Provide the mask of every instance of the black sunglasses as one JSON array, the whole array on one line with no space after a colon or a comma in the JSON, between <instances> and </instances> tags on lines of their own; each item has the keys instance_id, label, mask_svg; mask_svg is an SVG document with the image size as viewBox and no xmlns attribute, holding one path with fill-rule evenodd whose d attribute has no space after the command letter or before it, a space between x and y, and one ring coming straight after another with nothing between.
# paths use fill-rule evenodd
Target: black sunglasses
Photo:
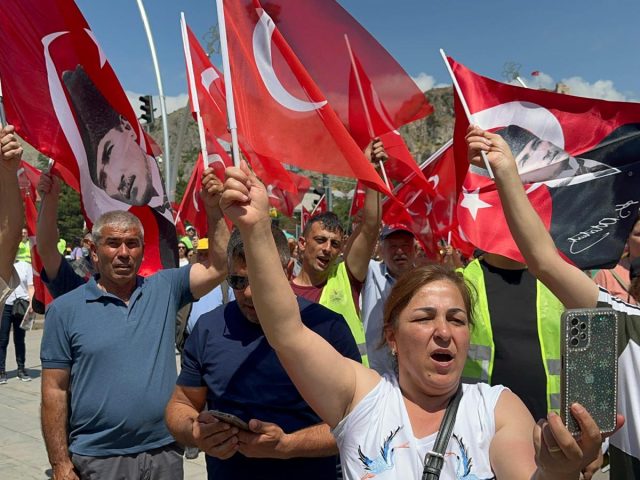
<instances>
[{"instance_id":1,"label":"black sunglasses","mask_svg":"<svg viewBox=\"0 0 640 480\"><path fill-rule=\"evenodd\" d=\"M235 290L243 290L249 285L249 281L248 277L239 275L227 275L227 281L230 287Z\"/></svg>"}]
</instances>

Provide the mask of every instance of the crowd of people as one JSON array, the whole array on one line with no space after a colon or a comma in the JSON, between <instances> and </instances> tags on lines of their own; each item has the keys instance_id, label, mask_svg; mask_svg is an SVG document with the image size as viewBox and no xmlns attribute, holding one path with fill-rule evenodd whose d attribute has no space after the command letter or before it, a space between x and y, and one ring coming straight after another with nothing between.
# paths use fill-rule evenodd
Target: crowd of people
<instances>
[{"instance_id":1,"label":"crowd of people","mask_svg":"<svg viewBox=\"0 0 640 480\"><path fill-rule=\"evenodd\" d=\"M584 273L564 261L524 193L514 157L501 136L471 126L466 137L470 162L482 169L481 151L485 153L493 171L508 225L527 264L488 251L466 260L447 244L438 259L420 258L414 233L404 224L381 225L381 194L368 188L360 222L349 235L332 211L311 217L295 242L270 222L267 190L245 163L227 170L223 182L208 168L202 176L202 194L209 230L199 234L191 226L177 244L179 266L144 278L138 274L144 253L144 228L136 216L124 210L103 213L67 261L58 248L59 235L56 225L60 181L54 174L43 173L38 188L41 200L36 236L43 269L38 274L55 300L47 308L40 355L42 366L42 432L55 479L183 478L183 449L205 452L209 479L281 479L301 475L313 479L418 478L476 479L588 479L603 465L603 434L586 409L577 403L570 408L582 432L574 438L558 416L561 402L560 316L565 308L609 306L617 310L621 329L639 329L640 221L630 234L627 252L615 270ZM22 232L24 215L16 174L22 151L11 125L0 130L0 304L4 307L0 335L0 384L7 382L3 364L12 327L20 380L31 380L25 366L24 332L15 305L30 298L33 283ZM637 380L632 366L620 368L620 397L629 425L618 415L619 440L608 446L613 478L640 478L639 462L623 446L638 444L634 415ZM366 152L374 165L387 156L380 141L374 140ZM176 346L182 357L180 372L176 368ZM230 233L224 217L235 225ZM87 270L73 268L83 261Z\"/></svg>"}]
</instances>

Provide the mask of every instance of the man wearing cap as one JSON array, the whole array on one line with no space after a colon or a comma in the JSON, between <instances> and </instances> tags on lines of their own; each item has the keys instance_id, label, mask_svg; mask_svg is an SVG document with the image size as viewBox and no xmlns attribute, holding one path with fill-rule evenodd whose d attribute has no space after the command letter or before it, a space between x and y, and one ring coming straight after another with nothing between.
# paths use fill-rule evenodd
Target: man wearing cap
<instances>
[{"instance_id":1,"label":"man wearing cap","mask_svg":"<svg viewBox=\"0 0 640 480\"><path fill-rule=\"evenodd\" d=\"M395 363L389 349L386 345L382 346L383 314L384 304L397 278L413 267L416 254L415 239L414 234L406 225L400 224L384 225L380 238L380 249L382 261L371 260L364 285L362 303L362 318L365 331L367 350L370 367L382 374L395 372Z\"/></svg>"},{"instance_id":2,"label":"man wearing cap","mask_svg":"<svg viewBox=\"0 0 640 480\"><path fill-rule=\"evenodd\" d=\"M368 366L367 352L364 331L359 313L360 295L380 227L381 215L380 195L377 191L366 188L363 219L343 246L345 231L336 215L332 212L325 212L314 216L307 222L298 243L301 266L300 274L291 282L295 294L322 305L342 315L349 326L362 356L362 363ZM377 138L365 149L365 156L377 164L383 161L387 156L381 141ZM343 252L344 261L340 263L339 258Z\"/></svg>"}]
</instances>

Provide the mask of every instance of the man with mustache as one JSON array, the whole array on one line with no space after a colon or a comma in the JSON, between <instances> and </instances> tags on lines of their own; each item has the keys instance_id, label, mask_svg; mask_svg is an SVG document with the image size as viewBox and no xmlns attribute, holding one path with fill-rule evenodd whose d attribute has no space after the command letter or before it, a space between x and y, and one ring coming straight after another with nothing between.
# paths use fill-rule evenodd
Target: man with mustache
<instances>
[{"instance_id":1,"label":"man with mustache","mask_svg":"<svg viewBox=\"0 0 640 480\"><path fill-rule=\"evenodd\" d=\"M175 319L179 308L202 297L224 279L226 272L224 253L229 233L218 204L223 185L209 168L204 173L202 193L209 227L209 265L197 264L163 270L145 278L138 275L144 252L144 229L139 219L128 211L111 211L100 216L93 225L92 259L98 273L85 284L58 298L48 308L41 348L42 374L42 429L54 479L98 478L102 479L183 478L182 453L164 424L164 409L169 399L177 376L175 360ZM69 282L57 278L70 275L64 261L57 266L56 280L67 286Z\"/></svg>"},{"instance_id":2,"label":"man with mustache","mask_svg":"<svg viewBox=\"0 0 640 480\"><path fill-rule=\"evenodd\" d=\"M362 318L365 331L369 366L381 374L395 372L395 363L389 349L386 345L381 345L383 336L383 314L384 304L397 278L413 267L416 254L415 237L411 230L405 225L401 224L384 225L380 238L380 250L382 261L371 260L364 285L362 303Z\"/></svg>"}]
</instances>

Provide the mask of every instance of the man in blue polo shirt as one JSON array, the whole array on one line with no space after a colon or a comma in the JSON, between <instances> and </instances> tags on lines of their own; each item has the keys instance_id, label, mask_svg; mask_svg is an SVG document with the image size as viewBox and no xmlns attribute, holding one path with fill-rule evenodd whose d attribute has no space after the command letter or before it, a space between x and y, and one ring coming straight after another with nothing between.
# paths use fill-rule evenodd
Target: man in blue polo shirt
<instances>
[{"instance_id":1,"label":"man in blue polo shirt","mask_svg":"<svg viewBox=\"0 0 640 480\"><path fill-rule=\"evenodd\" d=\"M146 278L137 275L144 253L143 228L138 218L126 211L107 212L94 223L92 255L98 274L83 285L54 300L47 313L41 349L42 373L42 429L54 478L140 479L144 478L179 479L183 476L182 457L163 421L164 408L170 396L176 376L174 343L176 311L183 305L201 297L221 282L227 270L223 253L228 233L219 206L220 182L209 169L203 180L203 195L209 226L210 254L210 265L195 264L176 269L168 269Z\"/></svg>"},{"instance_id":2,"label":"man in blue polo shirt","mask_svg":"<svg viewBox=\"0 0 640 480\"><path fill-rule=\"evenodd\" d=\"M173 395L167 407L166 417L169 429L177 440L186 445L194 445L206 453L208 478L217 480L234 479L283 479L303 477L308 480L336 479L336 445L327 425L323 423L302 398L284 370L275 352L267 342L254 309L247 277L244 247L238 230L231 234L227 254L229 273L228 279L236 300L201 316L185 344L182 369ZM360 361L357 347L344 318L323 306L297 297L303 322L328 341L345 356ZM284 269L290 274L290 252L286 238L279 229L271 227ZM241 430L217 419L205 411L205 407L233 414L248 423L249 430Z\"/></svg>"}]
</instances>

